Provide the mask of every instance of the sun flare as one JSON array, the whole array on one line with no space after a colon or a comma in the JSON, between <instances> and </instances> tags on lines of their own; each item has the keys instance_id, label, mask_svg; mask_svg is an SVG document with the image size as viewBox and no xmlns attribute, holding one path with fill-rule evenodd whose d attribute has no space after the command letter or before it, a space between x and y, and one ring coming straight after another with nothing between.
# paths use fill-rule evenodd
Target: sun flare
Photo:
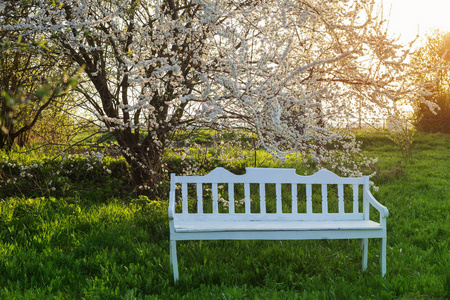
<instances>
[{"instance_id":1,"label":"sun flare","mask_svg":"<svg viewBox=\"0 0 450 300\"><path fill-rule=\"evenodd\" d=\"M443 31L450 31L450 19L449 15L450 7L450 1L444 0L429 0L425 1L421 0L378 0L383 4L384 16L389 19L389 32L395 36L399 36L402 41L410 41L418 35L422 37L431 30L436 29Z\"/></svg>"}]
</instances>

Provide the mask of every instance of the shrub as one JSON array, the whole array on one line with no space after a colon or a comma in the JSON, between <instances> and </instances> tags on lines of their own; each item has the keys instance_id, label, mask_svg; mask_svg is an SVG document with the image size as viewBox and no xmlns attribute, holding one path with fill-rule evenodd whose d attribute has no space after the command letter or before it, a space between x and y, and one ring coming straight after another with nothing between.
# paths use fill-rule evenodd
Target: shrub
<instances>
[{"instance_id":1,"label":"shrub","mask_svg":"<svg viewBox=\"0 0 450 300\"><path fill-rule=\"evenodd\" d=\"M40 159L34 158L30 159L27 155L1 153L2 159L0 163L0 198L15 196L34 197L47 196L58 197L65 196L69 197L80 196L91 200L100 201L109 198L127 195L132 189L128 184L128 168L126 162L122 159L106 158L99 152L87 151L80 154L62 154L55 158L45 157Z\"/></svg>"}]
</instances>

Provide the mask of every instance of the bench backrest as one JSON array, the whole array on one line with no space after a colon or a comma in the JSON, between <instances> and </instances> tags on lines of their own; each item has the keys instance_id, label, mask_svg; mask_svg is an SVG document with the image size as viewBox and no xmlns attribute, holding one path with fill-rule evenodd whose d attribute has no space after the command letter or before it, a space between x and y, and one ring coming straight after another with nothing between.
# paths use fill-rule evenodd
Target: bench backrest
<instances>
[{"instance_id":1,"label":"bench backrest","mask_svg":"<svg viewBox=\"0 0 450 300\"><path fill-rule=\"evenodd\" d=\"M362 220L368 218L368 213L363 212L369 207L362 204L363 187L369 189L369 180L367 176L355 178L341 177L327 170L323 169L312 175L308 176L297 175L295 169L273 168L246 168L246 173L242 175L236 175L220 167L203 176L177 176L171 173L171 184L170 201L175 207L175 219L184 220L215 220L219 221L238 220Z\"/></svg>"}]
</instances>

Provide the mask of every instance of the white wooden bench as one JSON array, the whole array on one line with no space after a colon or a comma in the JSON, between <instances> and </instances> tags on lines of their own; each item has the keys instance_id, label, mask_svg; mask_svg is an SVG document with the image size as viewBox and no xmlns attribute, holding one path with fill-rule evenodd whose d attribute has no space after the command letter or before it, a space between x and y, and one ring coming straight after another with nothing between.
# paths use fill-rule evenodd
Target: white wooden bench
<instances>
[{"instance_id":1,"label":"white wooden bench","mask_svg":"<svg viewBox=\"0 0 450 300\"><path fill-rule=\"evenodd\" d=\"M300 240L323 239L361 239L363 272L367 267L369 238L381 238L380 264L382 277L386 271L386 219L388 215L388 209L375 200L369 189L369 178L366 176L358 178L345 178L323 169L310 176L297 175L295 169L257 168L246 168L246 175L236 175L222 168L217 168L205 176L177 176L171 173L171 186L169 206L170 246L170 259L175 282L179 279L176 245L176 241L185 240ZM370 205L379 212L379 223L369 219Z\"/></svg>"}]
</instances>

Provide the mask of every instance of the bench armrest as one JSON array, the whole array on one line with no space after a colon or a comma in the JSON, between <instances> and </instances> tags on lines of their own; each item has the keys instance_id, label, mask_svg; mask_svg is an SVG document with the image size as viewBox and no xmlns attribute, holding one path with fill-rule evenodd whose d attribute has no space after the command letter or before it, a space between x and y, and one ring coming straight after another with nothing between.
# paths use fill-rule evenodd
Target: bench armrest
<instances>
[{"instance_id":1,"label":"bench armrest","mask_svg":"<svg viewBox=\"0 0 450 300\"><path fill-rule=\"evenodd\" d=\"M382 218L384 219L388 217L389 216L389 212L387 208L378 202L374 197L368 188L365 188L364 191L364 196L367 197L368 202L376 209L380 212L380 219Z\"/></svg>"},{"instance_id":2,"label":"bench armrest","mask_svg":"<svg viewBox=\"0 0 450 300\"><path fill-rule=\"evenodd\" d=\"M173 220L174 219L175 209L175 193L174 191L170 191L169 198L169 206L168 208L169 220Z\"/></svg>"}]
</instances>

